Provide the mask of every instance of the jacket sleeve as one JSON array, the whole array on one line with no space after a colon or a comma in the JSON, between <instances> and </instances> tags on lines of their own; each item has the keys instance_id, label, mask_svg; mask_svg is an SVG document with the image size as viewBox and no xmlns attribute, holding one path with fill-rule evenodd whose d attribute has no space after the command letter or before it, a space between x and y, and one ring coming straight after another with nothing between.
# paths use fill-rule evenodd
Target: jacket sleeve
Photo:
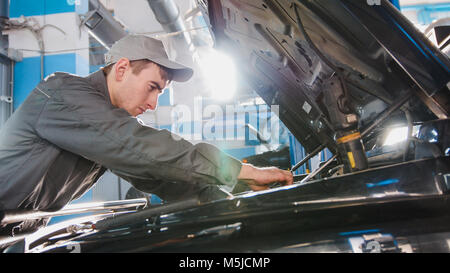
<instances>
[{"instance_id":1,"label":"jacket sleeve","mask_svg":"<svg viewBox=\"0 0 450 273\"><path fill-rule=\"evenodd\" d=\"M65 81L63 90L42 85L40 87L47 97L47 101L38 118L35 127L37 134L44 139L63 149L82 156L90 160L98 163L111 170L118 175L124 177L131 182L135 181L140 184L144 181L152 181L201 182L232 187L237 183L237 177L242 166L240 161L226 154L215 146L205 143L193 144L172 134L166 130L160 130L143 125L135 118L131 116L124 110L115 107L108 102L104 95L81 79L70 81Z\"/></svg>"}]
</instances>

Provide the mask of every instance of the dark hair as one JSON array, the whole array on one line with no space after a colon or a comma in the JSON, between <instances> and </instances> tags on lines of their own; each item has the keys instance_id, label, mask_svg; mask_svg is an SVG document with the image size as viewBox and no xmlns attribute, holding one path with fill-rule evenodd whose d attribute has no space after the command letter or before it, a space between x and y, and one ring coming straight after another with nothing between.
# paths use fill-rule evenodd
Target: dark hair
<instances>
[{"instance_id":1,"label":"dark hair","mask_svg":"<svg viewBox=\"0 0 450 273\"><path fill-rule=\"evenodd\" d=\"M154 62L144 59L142 60L138 60L130 61L130 64L132 71L133 74L137 75L149 64ZM166 80L172 81L172 76L173 78L172 72L168 69L160 65L155 63L163 72L165 74L164 76L168 79ZM102 68L102 70L105 76L109 75L115 63L114 63Z\"/></svg>"}]
</instances>

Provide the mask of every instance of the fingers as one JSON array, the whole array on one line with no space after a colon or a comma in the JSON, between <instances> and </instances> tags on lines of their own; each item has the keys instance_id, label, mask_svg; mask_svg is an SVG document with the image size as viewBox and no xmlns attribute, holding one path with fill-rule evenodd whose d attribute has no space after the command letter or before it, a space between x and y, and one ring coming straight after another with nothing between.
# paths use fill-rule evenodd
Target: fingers
<instances>
[{"instance_id":1,"label":"fingers","mask_svg":"<svg viewBox=\"0 0 450 273\"><path fill-rule=\"evenodd\" d=\"M247 165L243 165L239 174L238 179L246 182L253 191L258 191L265 190L269 189L271 185L278 182L282 185L292 185L294 181L292 173L275 167L271 167L259 168Z\"/></svg>"},{"instance_id":2,"label":"fingers","mask_svg":"<svg viewBox=\"0 0 450 273\"><path fill-rule=\"evenodd\" d=\"M255 179L252 182L248 183L252 190L262 190L269 189L269 186L275 184L273 183L278 183L282 185L292 185L294 181L292 173L290 171L286 171L273 167L272 168L260 169L260 175Z\"/></svg>"},{"instance_id":3,"label":"fingers","mask_svg":"<svg viewBox=\"0 0 450 273\"><path fill-rule=\"evenodd\" d=\"M285 177L285 179L286 183L284 184L288 185L292 185L294 181L293 174L289 171L283 171L285 174L286 179Z\"/></svg>"},{"instance_id":4,"label":"fingers","mask_svg":"<svg viewBox=\"0 0 450 273\"><path fill-rule=\"evenodd\" d=\"M279 179L276 181L280 182L285 185L292 185L294 181L292 173L289 171L288 171L277 169L277 170L279 173Z\"/></svg>"}]
</instances>

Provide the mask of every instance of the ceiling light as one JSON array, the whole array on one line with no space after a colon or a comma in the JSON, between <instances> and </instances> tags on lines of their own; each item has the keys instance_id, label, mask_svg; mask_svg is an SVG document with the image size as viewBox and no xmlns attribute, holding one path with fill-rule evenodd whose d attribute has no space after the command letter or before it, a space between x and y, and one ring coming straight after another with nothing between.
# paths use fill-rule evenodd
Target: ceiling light
<instances>
[{"instance_id":1,"label":"ceiling light","mask_svg":"<svg viewBox=\"0 0 450 273\"><path fill-rule=\"evenodd\" d=\"M228 100L234 97L236 90L236 77L235 66L231 58L226 55L213 49L202 55L199 61L203 76L206 82L206 85L212 98L220 100Z\"/></svg>"}]
</instances>

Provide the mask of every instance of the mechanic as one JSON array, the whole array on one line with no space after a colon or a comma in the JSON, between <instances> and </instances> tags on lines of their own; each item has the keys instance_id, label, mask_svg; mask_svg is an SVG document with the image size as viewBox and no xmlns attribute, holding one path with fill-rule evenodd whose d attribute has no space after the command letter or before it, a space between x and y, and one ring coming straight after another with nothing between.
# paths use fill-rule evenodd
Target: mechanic
<instances>
[{"instance_id":1,"label":"mechanic","mask_svg":"<svg viewBox=\"0 0 450 273\"><path fill-rule=\"evenodd\" d=\"M288 185L293 183L292 173L274 167L260 168L242 163L212 145L206 143L192 144L184 139L176 138L168 131L145 126L136 116L148 110L156 110L158 97L171 81L184 82L190 79L193 73L192 69L169 60L161 41L141 35L129 35L114 44L106 56L106 66L86 77L57 72L40 82L10 118L0 132L0 211L11 210L30 210L55 211L87 192L107 169L129 182L140 191L156 194L164 200L170 202L195 197L204 202L229 196L217 185L225 185L231 188L239 181L244 181L255 191L267 189L271 183L277 182ZM46 220L36 221L26 221L15 227L16 232L26 231L46 224Z\"/></svg>"}]
</instances>

